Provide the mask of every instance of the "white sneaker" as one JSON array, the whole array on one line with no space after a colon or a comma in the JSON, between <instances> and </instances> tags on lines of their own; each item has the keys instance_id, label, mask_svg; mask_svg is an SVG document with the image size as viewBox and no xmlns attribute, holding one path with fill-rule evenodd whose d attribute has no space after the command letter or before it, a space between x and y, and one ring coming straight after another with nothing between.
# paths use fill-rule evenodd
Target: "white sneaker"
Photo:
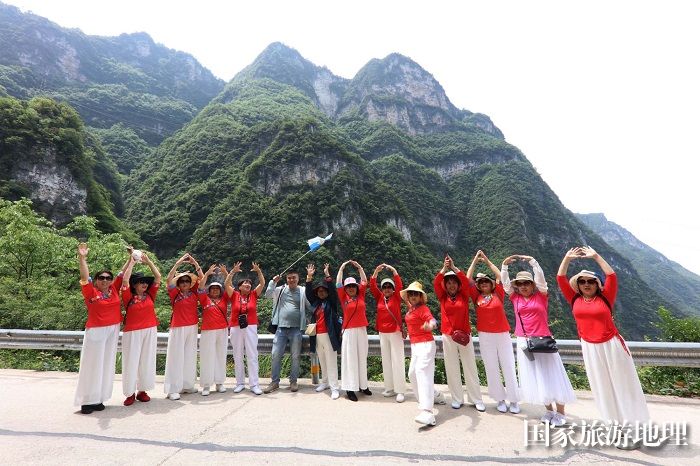
<instances>
[{"instance_id":1,"label":"white sneaker","mask_svg":"<svg viewBox=\"0 0 700 466\"><path fill-rule=\"evenodd\" d=\"M460 409L462 405L463 404L457 401L452 401L451 403L451 407L454 409Z\"/></svg>"},{"instance_id":2,"label":"white sneaker","mask_svg":"<svg viewBox=\"0 0 700 466\"><path fill-rule=\"evenodd\" d=\"M239 393L243 391L245 387L243 384L238 384L233 390L234 393Z\"/></svg>"},{"instance_id":3,"label":"white sneaker","mask_svg":"<svg viewBox=\"0 0 700 466\"><path fill-rule=\"evenodd\" d=\"M401 403L403 403L405 399L405 398L404 394L400 393L399 393L397 394L396 395L396 402Z\"/></svg>"},{"instance_id":4,"label":"white sneaker","mask_svg":"<svg viewBox=\"0 0 700 466\"><path fill-rule=\"evenodd\" d=\"M187 388L189 389L184 389L180 392L186 394L191 394L198 393L198 389L194 388Z\"/></svg>"},{"instance_id":5,"label":"white sneaker","mask_svg":"<svg viewBox=\"0 0 700 466\"><path fill-rule=\"evenodd\" d=\"M501 400L503 401L499 401L497 405L497 410L502 413L506 413L508 409L506 404L505 401Z\"/></svg>"},{"instance_id":6,"label":"white sneaker","mask_svg":"<svg viewBox=\"0 0 700 466\"><path fill-rule=\"evenodd\" d=\"M216 384L216 391L219 393L223 393L227 391L227 390L223 384Z\"/></svg>"},{"instance_id":7,"label":"white sneaker","mask_svg":"<svg viewBox=\"0 0 700 466\"><path fill-rule=\"evenodd\" d=\"M208 396L210 393L210 387L208 386L206 386L202 388L201 395L204 396Z\"/></svg>"},{"instance_id":8,"label":"white sneaker","mask_svg":"<svg viewBox=\"0 0 700 466\"><path fill-rule=\"evenodd\" d=\"M557 412L553 415L551 422L550 420L550 425L553 427L561 427L565 425L567 421L565 416Z\"/></svg>"},{"instance_id":9,"label":"white sneaker","mask_svg":"<svg viewBox=\"0 0 700 466\"><path fill-rule=\"evenodd\" d=\"M335 389L332 390L331 399L335 400L339 398L339 391Z\"/></svg>"},{"instance_id":10,"label":"white sneaker","mask_svg":"<svg viewBox=\"0 0 700 466\"><path fill-rule=\"evenodd\" d=\"M521 411L518 403L516 402L512 402L510 405L509 409L510 413L514 414L518 414Z\"/></svg>"},{"instance_id":11,"label":"white sneaker","mask_svg":"<svg viewBox=\"0 0 700 466\"><path fill-rule=\"evenodd\" d=\"M440 405L444 405L446 404L446 400L444 394L441 392L436 390L434 396L434 403Z\"/></svg>"},{"instance_id":12,"label":"white sneaker","mask_svg":"<svg viewBox=\"0 0 700 466\"><path fill-rule=\"evenodd\" d=\"M385 390L382 392L382 396L387 397L392 397L397 394L392 390Z\"/></svg>"},{"instance_id":13,"label":"white sneaker","mask_svg":"<svg viewBox=\"0 0 700 466\"><path fill-rule=\"evenodd\" d=\"M541 417L541 422L545 422L543 423L550 422L550 424L554 416L555 412L550 410L547 410L545 414Z\"/></svg>"},{"instance_id":14,"label":"white sneaker","mask_svg":"<svg viewBox=\"0 0 700 466\"><path fill-rule=\"evenodd\" d=\"M474 403L475 408L480 412L484 412L486 408L485 407L484 403L482 401L478 401Z\"/></svg>"},{"instance_id":15,"label":"white sneaker","mask_svg":"<svg viewBox=\"0 0 700 466\"><path fill-rule=\"evenodd\" d=\"M259 395L263 394L263 392L258 385L251 387L251 389L250 389L255 395Z\"/></svg>"},{"instance_id":16,"label":"white sneaker","mask_svg":"<svg viewBox=\"0 0 700 466\"><path fill-rule=\"evenodd\" d=\"M167 398L171 400L179 400L180 398L180 394L178 393L171 393L167 395Z\"/></svg>"},{"instance_id":17,"label":"white sneaker","mask_svg":"<svg viewBox=\"0 0 700 466\"><path fill-rule=\"evenodd\" d=\"M325 383L322 383L316 387L315 391L318 392L322 392L330 387L329 386L329 385Z\"/></svg>"},{"instance_id":18,"label":"white sneaker","mask_svg":"<svg viewBox=\"0 0 700 466\"><path fill-rule=\"evenodd\" d=\"M432 425L432 426L436 425L436 421L435 417L431 412L427 411L422 411L419 415L414 418L415 422L425 425Z\"/></svg>"}]
</instances>

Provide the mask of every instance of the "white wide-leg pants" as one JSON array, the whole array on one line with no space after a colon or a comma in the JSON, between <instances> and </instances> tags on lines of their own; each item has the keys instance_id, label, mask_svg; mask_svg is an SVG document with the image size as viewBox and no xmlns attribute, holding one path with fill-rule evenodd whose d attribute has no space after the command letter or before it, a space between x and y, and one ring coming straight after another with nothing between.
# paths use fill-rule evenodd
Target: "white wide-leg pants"
<instances>
[{"instance_id":1,"label":"white wide-leg pants","mask_svg":"<svg viewBox=\"0 0 700 466\"><path fill-rule=\"evenodd\" d=\"M403 394L406 392L405 358L404 345L401 331L390 333L379 333L384 386L385 390Z\"/></svg>"},{"instance_id":2,"label":"white wide-leg pants","mask_svg":"<svg viewBox=\"0 0 700 466\"><path fill-rule=\"evenodd\" d=\"M116 355L120 324L115 324L110 326L86 328L80 358L79 376L74 400L74 404L78 406L103 403L111 398L115 371Z\"/></svg>"},{"instance_id":3,"label":"white wide-leg pants","mask_svg":"<svg viewBox=\"0 0 700 466\"><path fill-rule=\"evenodd\" d=\"M164 390L165 394L179 393L186 389L193 389L196 381L197 341L198 325L187 326L170 328L166 359Z\"/></svg>"},{"instance_id":4,"label":"white wide-leg pants","mask_svg":"<svg viewBox=\"0 0 700 466\"><path fill-rule=\"evenodd\" d=\"M348 391L355 391L368 388L367 365L368 347L368 343L366 327L345 329L342 340L341 353L341 377L342 389Z\"/></svg>"},{"instance_id":5,"label":"white wide-leg pants","mask_svg":"<svg viewBox=\"0 0 700 466\"><path fill-rule=\"evenodd\" d=\"M237 385L245 385L244 352L247 365L249 386L252 388L259 384L258 379L259 368L258 357L258 343L257 324L252 324L243 329L237 326L231 328L231 332L230 339L233 350L235 375Z\"/></svg>"},{"instance_id":6,"label":"white wide-leg pants","mask_svg":"<svg viewBox=\"0 0 700 466\"><path fill-rule=\"evenodd\" d=\"M488 392L490 397L496 401L507 400L512 403L516 403L520 401L519 391L516 374L515 361L511 337L509 332L479 332L479 339L481 356L484 363L487 378ZM505 389L501 381L501 371L505 382Z\"/></svg>"},{"instance_id":7,"label":"white wide-leg pants","mask_svg":"<svg viewBox=\"0 0 700 466\"><path fill-rule=\"evenodd\" d=\"M455 343L450 336L443 334L442 337L445 369L448 386L453 402L464 403L464 391L460 368L460 360L464 373L465 385L468 398L471 403L481 402L482 400L474 350L472 338L466 346Z\"/></svg>"},{"instance_id":8,"label":"white wide-leg pants","mask_svg":"<svg viewBox=\"0 0 700 466\"><path fill-rule=\"evenodd\" d=\"M333 349L328 333L321 333L316 335L316 352L319 358L321 368L322 378L321 382L329 385L332 390L339 390L338 375L337 352Z\"/></svg>"},{"instance_id":9,"label":"white wide-leg pants","mask_svg":"<svg viewBox=\"0 0 700 466\"><path fill-rule=\"evenodd\" d=\"M199 383L201 387L209 387L214 384L224 384L226 376L226 364L228 345L228 331L225 329L203 330L200 337L200 378Z\"/></svg>"},{"instance_id":10,"label":"white wide-leg pants","mask_svg":"<svg viewBox=\"0 0 700 466\"><path fill-rule=\"evenodd\" d=\"M435 391L434 388L434 380L436 345L434 341L428 341L411 344L411 357L408 375L412 386L412 389L417 399L420 409L425 410L432 410L434 402Z\"/></svg>"},{"instance_id":11,"label":"white wide-leg pants","mask_svg":"<svg viewBox=\"0 0 700 466\"><path fill-rule=\"evenodd\" d=\"M157 336L157 327L153 327L124 332L122 336L122 380L123 394L127 397L133 394L137 391L146 391L151 390L155 387L156 364Z\"/></svg>"}]
</instances>

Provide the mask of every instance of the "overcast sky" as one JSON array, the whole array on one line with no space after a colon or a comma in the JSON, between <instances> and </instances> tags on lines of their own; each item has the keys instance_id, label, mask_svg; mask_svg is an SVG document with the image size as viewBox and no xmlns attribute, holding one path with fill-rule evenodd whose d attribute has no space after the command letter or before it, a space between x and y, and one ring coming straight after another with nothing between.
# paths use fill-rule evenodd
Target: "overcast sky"
<instances>
[{"instance_id":1,"label":"overcast sky","mask_svg":"<svg viewBox=\"0 0 700 466\"><path fill-rule=\"evenodd\" d=\"M520 148L568 208L579 213L601 212L651 246L695 272L700 274L700 219L695 210L700 152L698 143L700 100L700 2L690 1L460 1L280 1L258 0L248 2L200 1L1 0L46 17L64 27L76 27L88 34L105 35L144 31L168 47L190 53L216 75L228 81L270 43L278 40L298 50L305 58L349 79L369 60L397 52L410 57L435 76L455 106L489 115L509 142Z\"/></svg>"}]
</instances>

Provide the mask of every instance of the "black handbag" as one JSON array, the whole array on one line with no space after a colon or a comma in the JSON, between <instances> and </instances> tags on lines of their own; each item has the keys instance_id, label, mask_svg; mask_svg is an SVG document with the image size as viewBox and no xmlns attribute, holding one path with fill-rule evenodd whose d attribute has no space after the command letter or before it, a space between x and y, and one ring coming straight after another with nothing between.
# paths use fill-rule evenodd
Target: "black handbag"
<instances>
[{"instance_id":1,"label":"black handbag","mask_svg":"<svg viewBox=\"0 0 700 466\"><path fill-rule=\"evenodd\" d=\"M558 348L555 339L551 336L527 336L519 309L516 309L516 313L521 323L521 327L526 338L527 351L530 353L558 353Z\"/></svg>"},{"instance_id":2,"label":"black handbag","mask_svg":"<svg viewBox=\"0 0 700 466\"><path fill-rule=\"evenodd\" d=\"M248 321L247 314L239 314L238 319L238 324L241 329L243 329L247 327L248 325Z\"/></svg>"},{"instance_id":3,"label":"black handbag","mask_svg":"<svg viewBox=\"0 0 700 466\"><path fill-rule=\"evenodd\" d=\"M241 329L245 329L248 325L248 319L247 315L248 311L247 307L249 298L244 301L239 293L239 307L238 324Z\"/></svg>"}]
</instances>

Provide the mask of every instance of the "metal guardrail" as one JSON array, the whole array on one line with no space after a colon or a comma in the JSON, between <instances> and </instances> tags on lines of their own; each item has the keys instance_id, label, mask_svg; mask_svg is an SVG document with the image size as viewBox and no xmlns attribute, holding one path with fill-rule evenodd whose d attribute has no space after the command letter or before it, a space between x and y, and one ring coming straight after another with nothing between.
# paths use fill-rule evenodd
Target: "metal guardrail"
<instances>
[{"instance_id":1,"label":"metal guardrail","mask_svg":"<svg viewBox=\"0 0 700 466\"><path fill-rule=\"evenodd\" d=\"M632 342L626 342L637 366L647 366L700 367L700 343L660 342ZM56 331L42 330L0 329L0 348L7 349L69 350L81 351L84 331ZM564 363L583 364L580 340L557 340L560 354ZM273 334L259 334L258 348L259 354L271 354ZM380 356L379 335L368 335L370 356ZM166 354L168 333L158 333L157 353ZM437 352L436 357L443 359L442 338L436 335ZM302 353L309 354L309 337L303 336ZM473 337L476 357L480 359L479 338ZM410 355L410 343L405 341L406 356ZM121 333L118 350L121 351ZM512 344L515 350L515 338Z\"/></svg>"}]
</instances>

